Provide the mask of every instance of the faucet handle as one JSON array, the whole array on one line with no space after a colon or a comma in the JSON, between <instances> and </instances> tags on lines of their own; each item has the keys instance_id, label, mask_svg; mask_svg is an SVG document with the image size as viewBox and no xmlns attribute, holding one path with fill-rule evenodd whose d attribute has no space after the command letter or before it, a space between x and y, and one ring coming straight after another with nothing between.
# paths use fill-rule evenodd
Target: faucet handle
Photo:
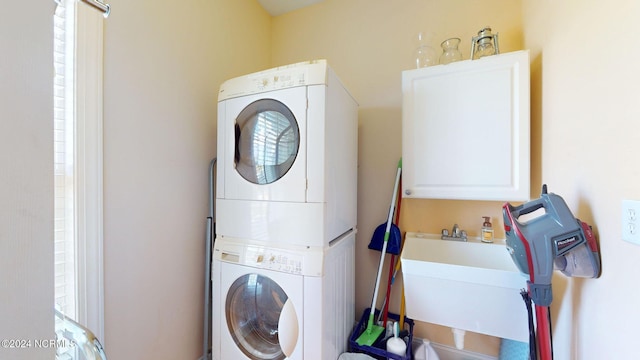
<instances>
[{"instance_id":1,"label":"faucet handle","mask_svg":"<svg viewBox=\"0 0 640 360\"><path fill-rule=\"evenodd\" d=\"M465 230L461 230L458 225L459 224L454 224L454 226L451 234L450 234L448 229L442 229L441 234L442 232L441 239L444 240L468 241L467 240L467 233Z\"/></svg>"}]
</instances>

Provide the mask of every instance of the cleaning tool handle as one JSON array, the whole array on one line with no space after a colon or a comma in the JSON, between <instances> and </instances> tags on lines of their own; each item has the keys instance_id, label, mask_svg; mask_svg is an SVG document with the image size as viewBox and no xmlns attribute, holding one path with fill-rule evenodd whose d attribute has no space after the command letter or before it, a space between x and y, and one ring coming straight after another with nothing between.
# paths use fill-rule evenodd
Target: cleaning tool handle
<instances>
[{"instance_id":1,"label":"cleaning tool handle","mask_svg":"<svg viewBox=\"0 0 640 360\"><path fill-rule=\"evenodd\" d=\"M536 320L537 328L537 334L538 346L540 350L540 360L553 360L552 330L550 318L550 308L547 306L543 306L535 305Z\"/></svg>"},{"instance_id":2,"label":"cleaning tool handle","mask_svg":"<svg viewBox=\"0 0 640 360\"><path fill-rule=\"evenodd\" d=\"M377 301L377 297L379 289L380 279L384 262L384 257L386 252L394 210L396 197L401 173L402 165L402 159L400 159L398 163L397 173L396 175L389 214L388 216L381 255L377 274L376 281L369 320L368 328L366 329L370 331L373 322L375 309Z\"/></svg>"},{"instance_id":3,"label":"cleaning tool handle","mask_svg":"<svg viewBox=\"0 0 640 360\"><path fill-rule=\"evenodd\" d=\"M390 262L388 278L386 293L385 298L383 304L383 311L381 312L382 318L382 322L385 327L387 323L388 309L390 301L391 287L393 275L395 256L391 254ZM380 321L380 315L378 319Z\"/></svg>"},{"instance_id":4,"label":"cleaning tool handle","mask_svg":"<svg viewBox=\"0 0 640 360\"><path fill-rule=\"evenodd\" d=\"M384 238L383 247L381 254L381 258L379 264L374 291L374 296L372 302L370 317L370 322L373 322L375 308L377 301L377 297L379 289L380 281L379 282L381 275L383 266L384 256L385 255L388 242L388 238L389 234L387 231Z\"/></svg>"},{"instance_id":5,"label":"cleaning tool handle","mask_svg":"<svg viewBox=\"0 0 640 360\"><path fill-rule=\"evenodd\" d=\"M390 231L391 225L393 221L393 217L395 209L397 193L398 192L400 176L401 176L402 164L402 159L400 159L398 163L398 167L394 185L394 189L392 195L391 205L389 211L385 232L388 234ZM388 238L388 236L385 236L385 242Z\"/></svg>"},{"instance_id":6,"label":"cleaning tool handle","mask_svg":"<svg viewBox=\"0 0 640 360\"><path fill-rule=\"evenodd\" d=\"M371 313L373 313L376 307L376 303L378 302L378 291L380 288L380 277L382 274L382 267L384 264L384 256L387 251L387 245L389 242L389 234L391 230L391 224L393 220L393 214L395 207L396 201L396 197L398 193L398 186L400 183L400 175L402 172L402 159L401 157L399 162L398 160L398 171L396 171L396 180L393 186L393 192L391 196L391 205L389 208L389 215L387 218L387 227L384 233L384 241L382 244L382 252L380 255L380 263L378 267L378 274L376 278L376 284L375 288L373 292L373 300L371 303Z\"/></svg>"},{"instance_id":7,"label":"cleaning tool handle","mask_svg":"<svg viewBox=\"0 0 640 360\"><path fill-rule=\"evenodd\" d=\"M402 285L401 290L401 298L400 309L400 313L399 327L402 329L404 329L405 314L405 302L404 285Z\"/></svg>"}]
</instances>

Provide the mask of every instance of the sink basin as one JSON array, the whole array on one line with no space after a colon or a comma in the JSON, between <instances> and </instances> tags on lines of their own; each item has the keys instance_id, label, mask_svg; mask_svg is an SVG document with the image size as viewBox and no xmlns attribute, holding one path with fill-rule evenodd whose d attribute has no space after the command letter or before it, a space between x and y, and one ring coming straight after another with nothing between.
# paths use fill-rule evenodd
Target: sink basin
<instances>
[{"instance_id":1,"label":"sink basin","mask_svg":"<svg viewBox=\"0 0 640 360\"><path fill-rule=\"evenodd\" d=\"M492 243L483 243L478 239L470 238L467 242L447 240L441 240L439 235L408 232L406 236L401 256L407 316L411 319L528 343L528 319L525 304L520 294L521 290L527 288L527 277L519 272L506 249L504 240L497 240Z\"/></svg>"}]
</instances>

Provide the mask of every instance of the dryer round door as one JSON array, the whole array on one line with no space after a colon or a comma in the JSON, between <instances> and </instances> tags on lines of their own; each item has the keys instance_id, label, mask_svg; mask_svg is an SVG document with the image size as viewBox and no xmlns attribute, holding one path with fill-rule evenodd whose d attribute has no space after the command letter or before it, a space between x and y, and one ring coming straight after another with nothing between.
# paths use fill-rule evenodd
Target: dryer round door
<instances>
[{"instance_id":1,"label":"dryer round door","mask_svg":"<svg viewBox=\"0 0 640 360\"><path fill-rule=\"evenodd\" d=\"M224 120L220 128L219 141L225 145L218 154L223 158L221 163L224 173L224 197L228 199L302 202L306 201L307 154L306 143L306 109L307 97L305 87L274 91L267 94L259 94L230 99L220 105Z\"/></svg>"},{"instance_id":2,"label":"dryer round door","mask_svg":"<svg viewBox=\"0 0 640 360\"><path fill-rule=\"evenodd\" d=\"M300 145L300 134L296 119L290 109L281 102L273 99L261 99L251 103L238 115L235 125L235 147L234 162L237 172L246 180L254 184L261 185L269 184L279 180L290 170L296 158Z\"/></svg>"},{"instance_id":3,"label":"dryer round door","mask_svg":"<svg viewBox=\"0 0 640 360\"><path fill-rule=\"evenodd\" d=\"M283 360L290 357L295 349L299 337L298 320L293 303L282 288L273 280L269 277L257 274L245 274L234 281L227 294L225 309L228 330L237 346L251 360Z\"/></svg>"}]
</instances>

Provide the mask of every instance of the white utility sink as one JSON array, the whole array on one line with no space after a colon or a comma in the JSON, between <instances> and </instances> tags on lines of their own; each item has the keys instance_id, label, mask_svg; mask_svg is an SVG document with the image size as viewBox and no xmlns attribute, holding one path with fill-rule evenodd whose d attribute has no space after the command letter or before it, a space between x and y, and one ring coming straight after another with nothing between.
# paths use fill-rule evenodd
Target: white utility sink
<instances>
[{"instance_id":1,"label":"white utility sink","mask_svg":"<svg viewBox=\"0 0 640 360\"><path fill-rule=\"evenodd\" d=\"M408 232L406 236L401 256L407 317L416 320L523 342L528 342L528 319L525 304L520 294L521 289L527 289L527 277L519 272L506 249L504 240L496 240L492 243L483 243L478 239L471 238L466 242L440 239L440 235Z\"/></svg>"}]
</instances>

